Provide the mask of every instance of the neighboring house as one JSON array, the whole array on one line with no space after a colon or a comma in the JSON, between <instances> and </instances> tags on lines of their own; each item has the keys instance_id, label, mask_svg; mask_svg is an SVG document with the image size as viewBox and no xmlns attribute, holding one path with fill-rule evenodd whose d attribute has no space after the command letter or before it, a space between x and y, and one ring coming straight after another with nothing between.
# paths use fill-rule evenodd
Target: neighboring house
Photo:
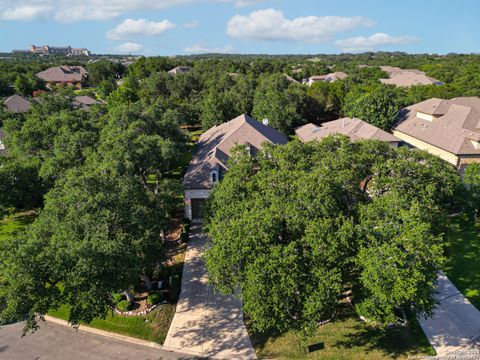
<instances>
[{"instance_id":1,"label":"neighboring house","mask_svg":"<svg viewBox=\"0 0 480 360\"><path fill-rule=\"evenodd\" d=\"M192 70L192 68L188 66L179 66L174 68L167 72L169 73L167 74L174 75L186 73Z\"/></svg>"},{"instance_id":2,"label":"neighboring house","mask_svg":"<svg viewBox=\"0 0 480 360\"><path fill-rule=\"evenodd\" d=\"M393 133L407 143L415 147L426 150L452 164L459 170L463 171L466 165L473 162L480 162L480 97L461 97L448 100L433 98L408 107L402 110L399 115L399 122Z\"/></svg>"},{"instance_id":3,"label":"neighboring house","mask_svg":"<svg viewBox=\"0 0 480 360\"><path fill-rule=\"evenodd\" d=\"M4 103L6 110L13 113L24 113L29 111L32 105L30 101L19 95L15 94L7 99Z\"/></svg>"},{"instance_id":4,"label":"neighboring house","mask_svg":"<svg viewBox=\"0 0 480 360\"><path fill-rule=\"evenodd\" d=\"M55 67L52 67L45 70L36 74L37 77L44 81L48 84L71 84L80 87L86 82L87 76L87 71L84 67L80 66L59 66Z\"/></svg>"},{"instance_id":5,"label":"neighboring house","mask_svg":"<svg viewBox=\"0 0 480 360\"><path fill-rule=\"evenodd\" d=\"M228 162L231 149L237 145L245 145L252 155L255 155L263 143L267 142L275 144L286 144L288 141L286 137L275 129L264 124L246 115L242 115L226 123L213 127L200 136L199 140L196 146L196 150L184 176L183 183L185 194L185 217L190 219L201 217L201 209L204 202L208 198L213 187L222 178L228 167Z\"/></svg>"},{"instance_id":6,"label":"neighboring house","mask_svg":"<svg viewBox=\"0 0 480 360\"><path fill-rule=\"evenodd\" d=\"M303 81L303 83L309 85L307 86L311 86L313 83L322 81L325 82L333 82L346 79L348 76L346 73L342 72L333 72L335 73L331 73L324 75L312 76L307 79Z\"/></svg>"},{"instance_id":7,"label":"neighboring house","mask_svg":"<svg viewBox=\"0 0 480 360\"><path fill-rule=\"evenodd\" d=\"M101 104L101 102L95 99L88 96L75 96L73 100L73 107L87 110L86 109L93 105L97 105Z\"/></svg>"},{"instance_id":8,"label":"neighboring house","mask_svg":"<svg viewBox=\"0 0 480 360\"><path fill-rule=\"evenodd\" d=\"M399 87L408 87L422 85L443 85L443 82L428 76L424 72L417 70L401 70L403 71L391 73L389 79L379 79L384 84L389 85L393 85Z\"/></svg>"},{"instance_id":9,"label":"neighboring house","mask_svg":"<svg viewBox=\"0 0 480 360\"><path fill-rule=\"evenodd\" d=\"M443 82L440 81L431 77L427 76L425 72L415 69L402 69L397 67L387 66L380 66L380 69L388 74L390 78L384 79L379 80L384 84L389 85L393 85L399 87L407 87L423 85L443 85Z\"/></svg>"},{"instance_id":10,"label":"neighboring house","mask_svg":"<svg viewBox=\"0 0 480 360\"><path fill-rule=\"evenodd\" d=\"M295 133L303 143L314 140L320 140L332 134L340 134L349 136L352 141L355 141L361 139L373 139L388 142L391 146L396 148L402 141L402 140L389 133L370 124L362 120L355 118L343 118L327 122L326 122L319 126L310 123L296 129Z\"/></svg>"},{"instance_id":11,"label":"neighboring house","mask_svg":"<svg viewBox=\"0 0 480 360\"><path fill-rule=\"evenodd\" d=\"M6 155L7 151L4 144L4 133L3 129L0 128L0 156L2 156Z\"/></svg>"},{"instance_id":12,"label":"neighboring house","mask_svg":"<svg viewBox=\"0 0 480 360\"><path fill-rule=\"evenodd\" d=\"M300 84L299 81L298 81L292 77L286 74L284 74L285 79L290 82L298 84Z\"/></svg>"}]
</instances>

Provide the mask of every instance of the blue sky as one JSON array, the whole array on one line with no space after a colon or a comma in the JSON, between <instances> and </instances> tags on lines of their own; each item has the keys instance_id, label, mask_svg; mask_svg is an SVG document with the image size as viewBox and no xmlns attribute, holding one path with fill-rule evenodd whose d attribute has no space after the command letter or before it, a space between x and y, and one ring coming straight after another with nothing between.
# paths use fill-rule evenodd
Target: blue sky
<instances>
[{"instance_id":1,"label":"blue sky","mask_svg":"<svg viewBox=\"0 0 480 360\"><path fill-rule=\"evenodd\" d=\"M70 45L76 47L85 47L96 53L128 53L150 55L177 55L208 52L288 54L293 53L325 53L358 52L370 50L404 51L414 53L480 52L480 23L478 19L480 4L479 0L404 0L400 1L386 0L220 0L0 0L0 51L9 51L15 48L27 48L29 44Z\"/></svg>"}]
</instances>

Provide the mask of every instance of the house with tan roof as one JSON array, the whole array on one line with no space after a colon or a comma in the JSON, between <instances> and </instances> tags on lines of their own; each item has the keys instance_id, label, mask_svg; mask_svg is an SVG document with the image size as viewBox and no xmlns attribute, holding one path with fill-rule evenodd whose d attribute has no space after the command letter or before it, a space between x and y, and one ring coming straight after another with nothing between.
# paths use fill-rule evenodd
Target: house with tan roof
<instances>
[{"instance_id":1,"label":"house with tan roof","mask_svg":"<svg viewBox=\"0 0 480 360\"><path fill-rule=\"evenodd\" d=\"M415 147L426 150L452 164L459 170L463 171L469 163L480 162L480 97L460 97L448 100L433 98L406 108L399 113L399 121L394 130L394 135Z\"/></svg>"},{"instance_id":2,"label":"house with tan roof","mask_svg":"<svg viewBox=\"0 0 480 360\"><path fill-rule=\"evenodd\" d=\"M302 142L307 142L315 140L320 140L330 135L341 134L350 137L351 141L355 141L363 139L370 139L388 142L393 147L398 147L402 140L389 133L370 124L358 118L350 118L346 117L321 124L320 126L310 123L300 127L295 130L296 134Z\"/></svg>"},{"instance_id":3,"label":"house with tan roof","mask_svg":"<svg viewBox=\"0 0 480 360\"><path fill-rule=\"evenodd\" d=\"M389 85L393 85L399 87L406 87L426 85L443 85L443 82L431 77L427 76L425 72L417 69L402 69L397 67L387 66L380 66L380 69L388 74L390 78L384 79L379 80L384 84Z\"/></svg>"},{"instance_id":4,"label":"house with tan roof","mask_svg":"<svg viewBox=\"0 0 480 360\"><path fill-rule=\"evenodd\" d=\"M29 111L32 105L32 103L28 100L23 97L16 94L8 98L4 103L5 108L8 112L17 113L24 113Z\"/></svg>"},{"instance_id":5,"label":"house with tan roof","mask_svg":"<svg viewBox=\"0 0 480 360\"><path fill-rule=\"evenodd\" d=\"M86 81L88 72L84 67L80 66L59 66L55 67L51 67L43 71L36 74L37 77L44 81L48 84L68 84L75 85L80 88Z\"/></svg>"},{"instance_id":6,"label":"house with tan roof","mask_svg":"<svg viewBox=\"0 0 480 360\"><path fill-rule=\"evenodd\" d=\"M252 156L255 156L258 151L264 143L285 144L289 141L285 136L275 129L246 115L242 115L230 121L213 127L201 135L196 146L195 152L190 162L183 179L183 183L185 199L185 217L191 219L200 218L202 206L211 193L212 189L223 177L228 168L228 163L232 148L238 145L244 145Z\"/></svg>"},{"instance_id":7,"label":"house with tan roof","mask_svg":"<svg viewBox=\"0 0 480 360\"><path fill-rule=\"evenodd\" d=\"M84 110L88 110L89 107L93 105L99 105L103 103L91 97L83 95L84 96L75 96L73 100L72 104L74 108L78 108Z\"/></svg>"},{"instance_id":8,"label":"house with tan roof","mask_svg":"<svg viewBox=\"0 0 480 360\"><path fill-rule=\"evenodd\" d=\"M347 78L348 76L349 75L343 72L334 72L324 75L322 75L312 76L305 80L304 81L303 83L309 85L307 86L311 86L313 83L322 81L325 82L334 82L339 80L343 80Z\"/></svg>"},{"instance_id":9,"label":"house with tan roof","mask_svg":"<svg viewBox=\"0 0 480 360\"><path fill-rule=\"evenodd\" d=\"M168 71L168 74L173 75L175 75L187 73L191 71L192 69L191 67L187 66L178 66Z\"/></svg>"},{"instance_id":10,"label":"house with tan roof","mask_svg":"<svg viewBox=\"0 0 480 360\"><path fill-rule=\"evenodd\" d=\"M427 76L424 72L418 70L412 69L414 70L404 70L397 72L391 73L389 79L379 79L384 84L389 85L393 85L399 87L407 87L423 85L443 85L443 82L431 77Z\"/></svg>"}]
</instances>

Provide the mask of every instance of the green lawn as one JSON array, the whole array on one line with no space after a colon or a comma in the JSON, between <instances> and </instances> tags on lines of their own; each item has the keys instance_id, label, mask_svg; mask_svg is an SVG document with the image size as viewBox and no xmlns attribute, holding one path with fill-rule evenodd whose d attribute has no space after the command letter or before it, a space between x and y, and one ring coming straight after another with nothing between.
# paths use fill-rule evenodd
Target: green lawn
<instances>
[{"instance_id":1,"label":"green lawn","mask_svg":"<svg viewBox=\"0 0 480 360\"><path fill-rule=\"evenodd\" d=\"M454 230L447 236L448 243L446 251L447 262L444 268L444 272L460 291L480 310L480 222L475 222L470 220L464 216L456 216L450 220L454 226Z\"/></svg>"},{"instance_id":2,"label":"green lawn","mask_svg":"<svg viewBox=\"0 0 480 360\"><path fill-rule=\"evenodd\" d=\"M252 340L259 358L292 359L311 359L334 360L352 359L361 360L400 359L406 359L410 356L436 355L415 319L412 320L408 327L394 327L386 330L368 325L355 317L352 310L347 305L334 322L320 326L314 336L302 341L300 337L292 331L279 335L253 335ZM321 349L305 354L304 347L319 344Z\"/></svg>"},{"instance_id":3,"label":"green lawn","mask_svg":"<svg viewBox=\"0 0 480 360\"><path fill-rule=\"evenodd\" d=\"M15 233L34 221L37 215L36 211L27 211L21 212L6 217L0 221L0 241L6 237Z\"/></svg>"},{"instance_id":4,"label":"green lawn","mask_svg":"<svg viewBox=\"0 0 480 360\"><path fill-rule=\"evenodd\" d=\"M158 310L156 309L144 316L123 316L115 314L110 314L104 319L94 319L88 326L99 329L129 336L158 343L163 344L175 312L175 304L163 304ZM63 306L56 310L50 310L49 315L68 321L68 306Z\"/></svg>"}]
</instances>

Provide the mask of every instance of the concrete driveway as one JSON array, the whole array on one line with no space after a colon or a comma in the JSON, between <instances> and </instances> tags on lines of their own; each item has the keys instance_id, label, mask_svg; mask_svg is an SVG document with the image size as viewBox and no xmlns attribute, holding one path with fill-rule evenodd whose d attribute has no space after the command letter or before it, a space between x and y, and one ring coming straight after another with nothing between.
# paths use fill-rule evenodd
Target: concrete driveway
<instances>
[{"instance_id":1,"label":"concrete driveway","mask_svg":"<svg viewBox=\"0 0 480 360\"><path fill-rule=\"evenodd\" d=\"M427 319L420 317L419 322L431 344L439 355L443 355L461 350L474 349L480 349L480 312L465 298L448 278L445 274L439 271L436 299L438 303L433 317ZM480 352L477 352L478 358L480 358Z\"/></svg>"},{"instance_id":2,"label":"concrete driveway","mask_svg":"<svg viewBox=\"0 0 480 360\"><path fill-rule=\"evenodd\" d=\"M207 283L207 275L202 256L207 238L202 232L201 225L196 224L191 227L191 234L186 253L182 279L182 288L174 317L164 344L165 347L193 352L202 356L227 359L256 359L256 355L243 321L242 303L238 298L231 296L221 296L214 293L212 288Z\"/></svg>"},{"instance_id":3,"label":"concrete driveway","mask_svg":"<svg viewBox=\"0 0 480 360\"><path fill-rule=\"evenodd\" d=\"M87 332L81 330L77 331L73 328L49 322L41 322L39 330L21 338L23 323L17 323L0 327L0 359L11 360L66 360L125 360L129 359L142 360L175 360L196 358L195 356L178 354L170 351L151 348Z\"/></svg>"}]
</instances>

